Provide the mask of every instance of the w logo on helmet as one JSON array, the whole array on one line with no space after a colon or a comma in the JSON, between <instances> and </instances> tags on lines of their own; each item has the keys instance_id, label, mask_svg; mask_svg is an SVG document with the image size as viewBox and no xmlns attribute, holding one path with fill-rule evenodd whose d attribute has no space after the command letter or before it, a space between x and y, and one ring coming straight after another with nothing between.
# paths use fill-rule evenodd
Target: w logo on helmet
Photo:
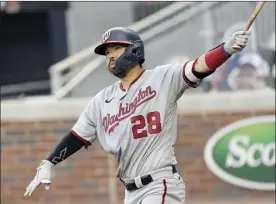
<instances>
[{"instance_id":1,"label":"w logo on helmet","mask_svg":"<svg viewBox=\"0 0 276 204\"><path fill-rule=\"evenodd\" d=\"M110 30L107 30L102 36L102 43L106 42L109 38L111 33L110 34Z\"/></svg>"}]
</instances>

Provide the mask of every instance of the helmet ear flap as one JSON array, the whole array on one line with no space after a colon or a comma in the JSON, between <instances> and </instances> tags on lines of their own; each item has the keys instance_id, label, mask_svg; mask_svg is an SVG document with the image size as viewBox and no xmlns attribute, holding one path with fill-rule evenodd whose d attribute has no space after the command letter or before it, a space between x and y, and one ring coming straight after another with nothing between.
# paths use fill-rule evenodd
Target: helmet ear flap
<instances>
[{"instance_id":1,"label":"helmet ear flap","mask_svg":"<svg viewBox=\"0 0 276 204\"><path fill-rule=\"evenodd\" d=\"M133 47L132 52L132 54L137 55L137 51L138 51L137 47Z\"/></svg>"},{"instance_id":2,"label":"helmet ear flap","mask_svg":"<svg viewBox=\"0 0 276 204\"><path fill-rule=\"evenodd\" d=\"M130 44L129 47L128 45L125 51L125 53L130 53L134 55L137 55L137 52L139 52L140 45L135 43L132 43L134 44Z\"/></svg>"},{"instance_id":3,"label":"helmet ear flap","mask_svg":"<svg viewBox=\"0 0 276 204\"><path fill-rule=\"evenodd\" d=\"M141 52L140 46L135 45L137 46L134 45L132 49L132 54L136 56L138 56L142 53Z\"/></svg>"},{"instance_id":4,"label":"helmet ear flap","mask_svg":"<svg viewBox=\"0 0 276 204\"><path fill-rule=\"evenodd\" d=\"M135 49L133 49L133 44L132 44L128 46L123 54L117 59L115 63L117 68L122 70L126 70L135 64L135 60L134 62L133 58L135 51Z\"/></svg>"},{"instance_id":5,"label":"helmet ear flap","mask_svg":"<svg viewBox=\"0 0 276 204\"><path fill-rule=\"evenodd\" d=\"M138 42L134 42L134 45L133 43L131 48L132 50L132 54L137 57L141 56L142 54L142 49L144 48L142 48L140 43Z\"/></svg>"},{"instance_id":6,"label":"helmet ear flap","mask_svg":"<svg viewBox=\"0 0 276 204\"><path fill-rule=\"evenodd\" d=\"M115 63L117 68L122 70L126 70L130 68L134 65L140 63L144 58L143 50L143 46L138 42L134 43L128 46L123 54L117 59Z\"/></svg>"}]
</instances>

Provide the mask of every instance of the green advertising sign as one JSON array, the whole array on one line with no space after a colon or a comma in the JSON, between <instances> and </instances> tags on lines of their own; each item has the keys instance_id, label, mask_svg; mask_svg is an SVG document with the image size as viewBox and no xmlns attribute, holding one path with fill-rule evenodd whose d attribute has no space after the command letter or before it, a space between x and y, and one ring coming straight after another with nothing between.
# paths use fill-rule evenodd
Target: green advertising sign
<instances>
[{"instance_id":1,"label":"green advertising sign","mask_svg":"<svg viewBox=\"0 0 276 204\"><path fill-rule=\"evenodd\" d=\"M211 136L205 147L204 154L204 158L207 166L212 173L224 181L241 187L252 189L274 191L275 189L275 116L260 116L238 121L228 125Z\"/></svg>"}]
</instances>

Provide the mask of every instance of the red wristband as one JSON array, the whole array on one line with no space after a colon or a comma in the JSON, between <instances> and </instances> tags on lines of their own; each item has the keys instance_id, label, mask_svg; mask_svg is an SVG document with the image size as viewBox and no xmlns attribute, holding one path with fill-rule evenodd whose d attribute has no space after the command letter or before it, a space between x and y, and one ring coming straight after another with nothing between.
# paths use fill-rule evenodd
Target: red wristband
<instances>
[{"instance_id":1,"label":"red wristband","mask_svg":"<svg viewBox=\"0 0 276 204\"><path fill-rule=\"evenodd\" d=\"M222 43L221 45L216 48L215 48L212 50L211 50L205 54L205 62L209 69L213 70L219 67L220 66L232 56L225 52Z\"/></svg>"}]
</instances>

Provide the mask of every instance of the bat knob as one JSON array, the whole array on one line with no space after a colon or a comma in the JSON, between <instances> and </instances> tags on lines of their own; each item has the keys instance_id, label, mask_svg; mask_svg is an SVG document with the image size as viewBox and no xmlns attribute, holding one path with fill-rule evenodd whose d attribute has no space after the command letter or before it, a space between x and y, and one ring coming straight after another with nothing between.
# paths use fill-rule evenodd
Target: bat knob
<instances>
[{"instance_id":1,"label":"bat knob","mask_svg":"<svg viewBox=\"0 0 276 204\"><path fill-rule=\"evenodd\" d=\"M244 48L237 45L233 45L232 48L236 50L240 50L239 51L243 49Z\"/></svg>"}]
</instances>

